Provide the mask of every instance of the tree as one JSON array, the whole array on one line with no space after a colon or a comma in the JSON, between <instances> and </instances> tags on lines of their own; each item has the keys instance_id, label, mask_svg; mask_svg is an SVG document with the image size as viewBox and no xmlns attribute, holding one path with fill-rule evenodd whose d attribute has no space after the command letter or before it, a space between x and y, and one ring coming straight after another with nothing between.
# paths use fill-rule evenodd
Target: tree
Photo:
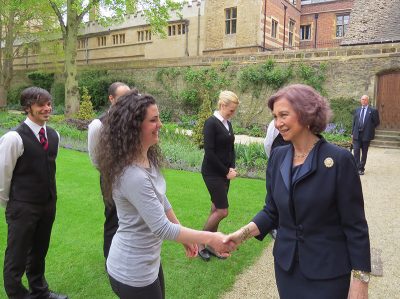
<instances>
[{"instance_id":1,"label":"tree","mask_svg":"<svg viewBox=\"0 0 400 299\"><path fill-rule=\"evenodd\" d=\"M0 0L0 42L1 46L0 51L0 107L5 107L7 104L7 96L13 76L13 64L15 56L21 52L21 48L40 39L40 35L48 28L49 20L49 11L43 0ZM29 23L35 23L36 26L40 26L41 32L36 32L29 27ZM34 5L35 10L31 9ZM18 40L18 46L16 43Z\"/></svg>"},{"instance_id":2,"label":"tree","mask_svg":"<svg viewBox=\"0 0 400 299\"><path fill-rule=\"evenodd\" d=\"M99 16L99 21L105 24L117 21L122 19L125 12L133 12L142 9L154 32L163 34L169 18L169 12L172 10L180 10L183 5L172 0L94 0L90 1L80 0L48 0L52 8L58 19L63 38L65 63L64 67L65 83L65 111L66 115L71 115L77 113L79 109L79 94L77 78L77 65L76 61L77 51L77 39L80 27L86 14L88 14L91 9L101 7L112 12L114 14L108 17L104 16Z\"/></svg>"}]
</instances>

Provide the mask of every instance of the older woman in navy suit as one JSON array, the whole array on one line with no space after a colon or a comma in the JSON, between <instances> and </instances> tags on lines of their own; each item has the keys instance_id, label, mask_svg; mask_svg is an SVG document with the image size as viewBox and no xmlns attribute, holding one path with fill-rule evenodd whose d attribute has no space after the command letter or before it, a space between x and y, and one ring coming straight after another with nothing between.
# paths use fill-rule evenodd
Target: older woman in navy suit
<instances>
[{"instance_id":1,"label":"older woman in navy suit","mask_svg":"<svg viewBox=\"0 0 400 299\"><path fill-rule=\"evenodd\" d=\"M368 228L365 216L362 189L354 159L349 151L327 142L319 135L325 128L331 116L331 111L326 100L311 87L304 85L291 85L280 90L268 100L268 105L274 115L276 127L286 141L291 141L291 145L282 146L273 150L267 168L267 194L265 206L253 219L250 223L232 234L226 241L233 241L238 245L253 235L261 241L273 228L278 231L273 251L277 286L281 298L322 298L326 299L367 298L370 266L370 246Z\"/></svg>"}]
</instances>

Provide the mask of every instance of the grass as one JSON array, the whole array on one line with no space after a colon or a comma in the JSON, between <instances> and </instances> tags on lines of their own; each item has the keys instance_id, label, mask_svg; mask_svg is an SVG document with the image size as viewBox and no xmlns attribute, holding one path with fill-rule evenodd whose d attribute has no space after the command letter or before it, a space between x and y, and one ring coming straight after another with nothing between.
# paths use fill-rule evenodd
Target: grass
<instances>
[{"instance_id":1,"label":"grass","mask_svg":"<svg viewBox=\"0 0 400 299\"><path fill-rule=\"evenodd\" d=\"M52 290L67 294L73 299L101 299L116 298L111 290L105 270L102 249L103 205L100 194L98 173L90 164L88 154L65 149L60 149L57 165L57 181L58 193L57 214L52 233L51 243L46 261L46 277ZM236 275L252 264L266 246L269 241L261 242L251 239L227 260L212 259L209 263L202 262L199 258L189 260L185 257L183 247L178 243L167 241L163 243L162 260L166 283L167 298L217 298L234 284ZM164 173L168 188L167 194L182 225L201 230L209 211L210 205L209 196L199 173L165 169ZM227 233L235 230L245 224L262 208L265 194L265 182L261 180L244 179L240 178L232 182L229 195L230 201L230 215L221 223L220 230ZM0 265L3 265L4 251L6 244L6 224L3 211L0 215ZM4 290L0 288L0 298L6 298ZM1 270L0 279L3 280Z\"/></svg>"}]
</instances>

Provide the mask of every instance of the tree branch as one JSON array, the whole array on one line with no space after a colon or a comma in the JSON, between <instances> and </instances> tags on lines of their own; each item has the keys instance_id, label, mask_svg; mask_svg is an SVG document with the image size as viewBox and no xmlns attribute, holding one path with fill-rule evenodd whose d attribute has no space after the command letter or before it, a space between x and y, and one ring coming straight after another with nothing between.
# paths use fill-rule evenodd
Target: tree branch
<instances>
[{"instance_id":1,"label":"tree branch","mask_svg":"<svg viewBox=\"0 0 400 299\"><path fill-rule=\"evenodd\" d=\"M64 38L65 39L67 34L66 30L66 26L63 19L62 15L56 4L53 1L49 0L49 4L50 4L57 17L59 21L61 30Z\"/></svg>"},{"instance_id":2,"label":"tree branch","mask_svg":"<svg viewBox=\"0 0 400 299\"><path fill-rule=\"evenodd\" d=\"M77 19L78 23L81 23L83 19L83 18L90 10L92 8L98 4L99 4L100 0L92 0L94 1L89 1L89 3L83 10L80 15L78 15Z\"/></svg>"}]
</instances>

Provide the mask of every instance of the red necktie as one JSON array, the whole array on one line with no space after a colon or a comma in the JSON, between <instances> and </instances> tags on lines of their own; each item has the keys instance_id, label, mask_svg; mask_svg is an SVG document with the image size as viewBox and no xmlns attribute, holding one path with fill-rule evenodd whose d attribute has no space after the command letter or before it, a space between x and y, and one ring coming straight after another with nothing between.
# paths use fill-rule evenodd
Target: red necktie
<instances>
[{"instance_id":1,"label":"red necktie","mask_svg":"<svg viewBox=\"0 0 400 299\"><path fill-rule=\"evenodd\" d=\"M44 128L41 128L39 132L39 138L41 145L42 145L44 150L47 151L48 147L48 143L47 139L45 135L45 131Z\"/></svg>"}]
</instances>

